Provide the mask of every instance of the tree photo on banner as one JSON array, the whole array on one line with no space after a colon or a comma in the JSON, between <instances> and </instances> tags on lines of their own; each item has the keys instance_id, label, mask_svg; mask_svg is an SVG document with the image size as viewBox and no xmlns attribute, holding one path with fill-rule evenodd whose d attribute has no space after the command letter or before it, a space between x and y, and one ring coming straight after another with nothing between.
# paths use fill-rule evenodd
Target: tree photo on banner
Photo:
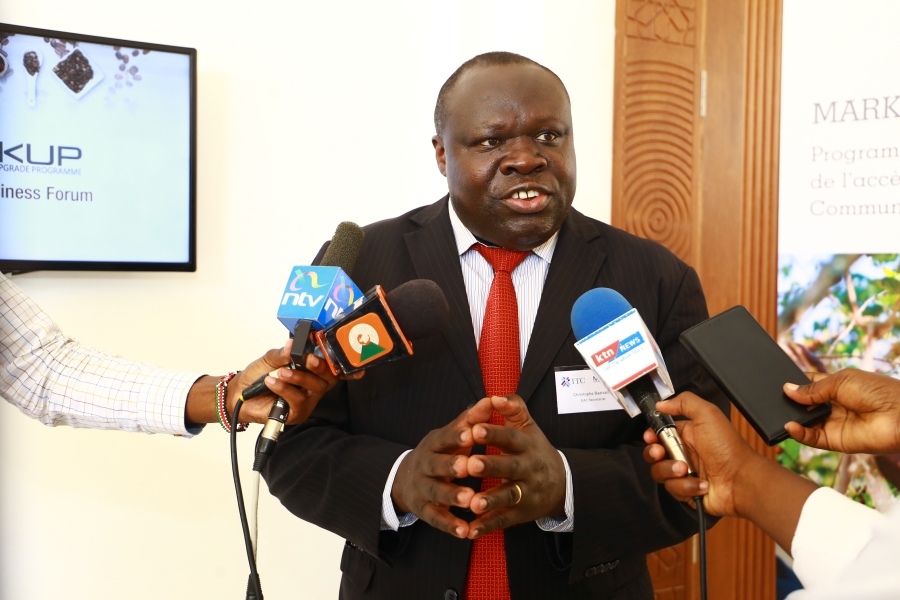
<instances>
[{"instance_id":1,"label":"tree photo on banner","mask_svg":"<svg viewBox=\"0 0 900 600\"><path fill-rule=\"evenodd\" d=\"M833 373L844 368L856 368L898 377L900 373L900 254L851 254L817 255L781 254L779 258L778 291L778 343L805 372ZM779 463L822 485L828 486L883 512L893 503L900 482L900 455L881 457L861 454L847 455L805 447L792 439L780 444Z\"/></svg>"},{"instance_id":2,"label":"tree photo on banner","mask_svg":"<svg viewBox=\"0 0 900 600\"><path fill-rule=\"evenodd\" d=\"M890 57L900 58L900 42L891 24L900 19L900 4L891 0L865 0L849 3L838 0L785 0L783 14L778 284L778 343L805 372L833 373L848 367L900 377L900 142L900 90ZM778 462L819 484L833 488L866 505L884 512L895 502L900 484L900 456L845 455L808 448L790 439L779 446Z\"/></svg>"}]
</instances>

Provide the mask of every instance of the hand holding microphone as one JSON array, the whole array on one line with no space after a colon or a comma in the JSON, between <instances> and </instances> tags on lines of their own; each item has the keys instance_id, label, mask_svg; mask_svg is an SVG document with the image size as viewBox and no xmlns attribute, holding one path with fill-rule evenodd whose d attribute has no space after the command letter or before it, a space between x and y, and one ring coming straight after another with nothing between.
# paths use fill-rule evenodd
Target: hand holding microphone
<instances>
[{"instance_id":1,"label":"hand holding microphone","mask_svg":"<svg viewBox=\"0 0 900 600\"><path fill-rule=\"evenodd\" d=\"M279 436L286 423L302 421L306 419L324 393L335 384L339 373L330 370L326 361L315 355L314 331L324 328L338 320L351 310L356 299L362 294L349 277L354 267L365 235L361 227L351 222L341 222L338 227L322 258L320 266L293 266L282 296L277 315L278 319L291 332L293 339L289 349L289 360L285 367L262 375L242 389L240 400L246 402L283 386L276 374L286 379L304 379L297 371L328 372L329 377L324 377L327 387L319 394L315 388L309 390L308 398L315 398L315 402L306 402L298 413L291 415L291 403L279 396L271 406L257 441L253 470L261 471L274 450Z\"/></svg>"},{"instance_id":2,"label":"hand holding microphone","mask_svg":"<svg viewBox=\"0 0 900 600\"><path fill-rule=\"evenodd\" d=\"M324 394L337 384L338 378L333 375L324 361L312 355L305 356L306 370L296 370L289 368L291 364L290 354L294 341L289 339L283 348L270 350L262 357L249 364L228 388L229 399L227 405L229 411L233 408L235 400L242 390L248 387L248 383L260 380L264 384L260 394L254 394L248 399L245 394L243 407L241 413L242 421L250 423L265 423L272 408L273 396L282 398L290 408L290 414L286 424L293 424L303 422Z\"/></svg>"},{"instance_id":3,"label":"hand holding microphone","mask_svg":"<svg viewBox=\"0 0 900 600\"><path fill-rule=\"evenodd\" d=\"M657 404L657 410L668 416L683 416L689 419L677 421L676 426L696 468L696 473L689 476L685 463L667 458L667 452L659 443L658 436L651 430L645 431L644 440L648 444L643 453L644 460L651 465L651 475L656 482L664 485L668 493L681 502L693 503L692 497L704 496L704 508L709 514L727 516L745 516L738 497L743 485L741 477L759 468L759 461L771 462L755 452L733 427L727 417L714 405L691 393L687 392Z\"/></svg>"},{"instance_id":4,"label":"hand holding microphone","mask_svg":"<svg viewBox=\"0 0 900 600\"><path fill-rule=\"evenodd\" d=\"M653 441L661 443L670 459L666 464L671 467L683 463L687 475L696 475L699 471L692 463L670 413L660 409L661 399L673 395L674 388L659 349L649 330L638 313L622 295L608 288L596 288L585 293L576 302L572 310L572 327L578 341L575 345L590 367L616 396L620 404L632 417L643 414L649 426ZM700 595L703 600L707 599L706 572L706 526L702 497L695 494L689 497L682 496L677 499L689 502L696 508L699 530ZM714 411L730 426L725 416L714 406L707 403L708 409ZM645 460L652 455L645 452Z\"/></svg>"},{"instance_id":5,"label":"hand holding microphone","mask_svg":"<svg viewBox=\"0 0 900 600\"><path fill-rule=\"evenodd\" d=\"M420 279L406 282L386 295L378 285L360 298L346 315L330 322L328 326L311 336L302 360L308 364L316 364L317 372L323 370L328 372L330 382L339 378L358 379L366 369L413 355L412 341L439 332L449 319L449 307L441 289L433 281ZM273 452L283 426L290 413L284 402L276 401L271 410L265 427L259 435L253 469L260 472ZM316 403L310 403L308 411L301 416L305 419ZM255 391L260 386L254 385L250 391ZM311 350L323 357L319 359ZM294 344L300 343L295 336Z\"/></svg>"}]
</instances>

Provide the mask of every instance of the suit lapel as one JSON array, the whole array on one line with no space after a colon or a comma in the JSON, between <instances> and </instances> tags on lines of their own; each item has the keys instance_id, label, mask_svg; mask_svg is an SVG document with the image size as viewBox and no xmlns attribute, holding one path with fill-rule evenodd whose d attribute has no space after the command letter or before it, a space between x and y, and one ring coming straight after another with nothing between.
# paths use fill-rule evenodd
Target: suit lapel
<instances>
[{"instance_id":1,"label":"suit lapel","mask_svg":"<svg viewBox=\"0 0 900 600\"><path fill-rule=\"evenodd\" d=\"M456 243L449 217L447 197L412 216L412 220L421 226L419 230L405 234L404 238L417 276L435 281L445 294L450 310L450 318L442 332L475 397L482 398L485 394L474 335L468 299L462 275Z\"/></svg>"},{"instance_id":2,"label":"suit lapel","mask_svg":"<svg viewBox=\"0 0 900 600\"><path fill-rule=\"evenodd\" d=\"M599 232L589 220L573 209L562 228L552 259L551 266L546 280L522 371L517 393L527 402L549 367L553 359L571 332L570 316L572 307L579 296L593 287L606 254L599 248Z\"/></svg>"}]
</instances>

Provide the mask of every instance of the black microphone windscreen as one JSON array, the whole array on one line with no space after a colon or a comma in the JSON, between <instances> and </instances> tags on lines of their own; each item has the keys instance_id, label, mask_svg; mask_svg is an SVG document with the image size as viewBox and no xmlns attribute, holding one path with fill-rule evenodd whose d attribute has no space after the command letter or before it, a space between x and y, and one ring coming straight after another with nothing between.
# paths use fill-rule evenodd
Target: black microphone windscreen
<instances>
[{"instance_id":1,"label":"black microphone windscreen","mask_svg":"<svg viewBox=\"0 0 900 600\"><path fill-rule=\"evenodd\" d=\"M415 279L401 285L387 294L385 299L401 330L408 340L413 340L425 337L440 331L449 319L449 306L442 290L435 282L427 279Z\"/></svg>"},{"instance_id":2,"label":"black microphone windscreen","mask_svg":"<svg viewBox=\"0 0 900 600\"><path fill-rule=\"evenodd\" d=\"M352 277L353 271L365 234L361 227L354 223L345 221L338 224L335 233L320 262L321 266L333 266L340 267L347 275Z\"/></svg>"}]
</instances>

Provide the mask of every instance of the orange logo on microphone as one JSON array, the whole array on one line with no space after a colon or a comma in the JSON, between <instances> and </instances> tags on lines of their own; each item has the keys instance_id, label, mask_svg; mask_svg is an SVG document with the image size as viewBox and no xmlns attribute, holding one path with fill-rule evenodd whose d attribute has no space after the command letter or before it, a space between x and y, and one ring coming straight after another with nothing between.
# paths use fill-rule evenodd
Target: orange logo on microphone
<instances>
[{"instance_id":1,"label":"orange logo on microphone","mask_svg":"<svg viewBox=\"0 0 900 600\"><path fill-rule=\"evenodd\" d=\"M391 352L394 348L393 341L378 315L374 313L369 313L337 329L336 338L340 346L354 367L361 367L381 356Z\"/></svg>"}]
</instances>

